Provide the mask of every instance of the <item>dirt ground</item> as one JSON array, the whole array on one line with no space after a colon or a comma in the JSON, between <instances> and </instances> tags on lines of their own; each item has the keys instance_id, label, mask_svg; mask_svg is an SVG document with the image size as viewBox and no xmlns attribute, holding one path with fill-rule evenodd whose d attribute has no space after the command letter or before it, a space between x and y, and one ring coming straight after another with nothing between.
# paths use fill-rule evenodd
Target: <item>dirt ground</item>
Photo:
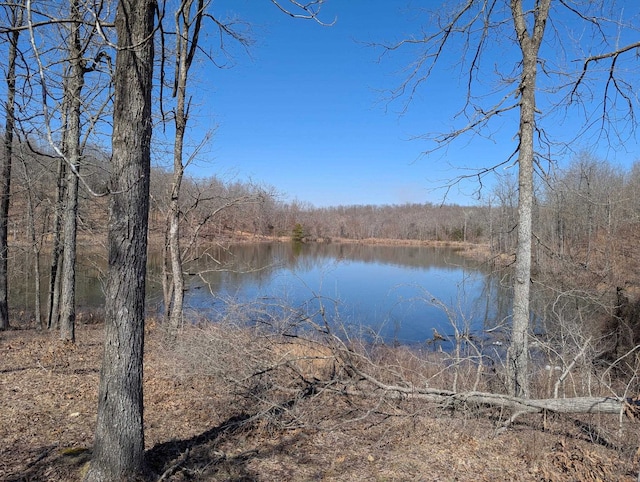
<instances>
[{"instance_id":1,"label":"dirt ground","mask_svg":"<svg viewBox=\"0 0 640 482\"><path fill-rule=\"evenodd\" d=\"M310 416L285 424L271 424L220 388L211 376L192 374L179 355L164 347L159 329L148 329L145 359L145 433L150 480L271 481L504 481L636 481L638 467L638 422L624 420L621 434L617 431L617 417L593 416L568 417L532 415L522 417L505 431L496 430L499 414L484 409L452 411L415 404L404 407L404 415L394 415L373 406L367 414L340 396L310 398L295 408ZM77 344L64 346L52 335L28 329L0 332L0 481L79 481L91 456L103 335L102 325L80 325L77 330Z\"/></svg>"}]
</instances>

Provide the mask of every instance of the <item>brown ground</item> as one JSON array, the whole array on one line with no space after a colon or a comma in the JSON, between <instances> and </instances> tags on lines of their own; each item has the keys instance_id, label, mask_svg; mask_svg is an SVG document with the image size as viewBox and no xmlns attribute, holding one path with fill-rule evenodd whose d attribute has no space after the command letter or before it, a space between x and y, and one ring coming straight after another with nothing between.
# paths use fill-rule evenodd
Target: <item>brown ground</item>
<instances>
[{"instance_id":1,"label":"brown ground","mask_svg":"<svg viewBox=\"0 0 640 482\"><path fill-rule=\"evenodd\" d=\"M637 480L637 422L625 420L622 435L615 430L617 421L603 416L561 417L525 416L497 435L496 424L501 415L482 409L452 412L407 401L401 414L374 405L366 418L361 406L335 395L300 400L295 409L302 416L275 423L250 411L251 405L233 398L233 390L220 389L219 380L189 368L195 360L185 360L184 355L164 348L159 328L151 328L147 336L145 367L145 428L148 460L153 480L162 480L263 481L404 481L589 480L598 481ZM50 334L21 329L0 334L0 481L79 480L90 455L95 420L102 333L101 325L78 326L76 346L61 345Z\"/></svg>"}]
</instances>

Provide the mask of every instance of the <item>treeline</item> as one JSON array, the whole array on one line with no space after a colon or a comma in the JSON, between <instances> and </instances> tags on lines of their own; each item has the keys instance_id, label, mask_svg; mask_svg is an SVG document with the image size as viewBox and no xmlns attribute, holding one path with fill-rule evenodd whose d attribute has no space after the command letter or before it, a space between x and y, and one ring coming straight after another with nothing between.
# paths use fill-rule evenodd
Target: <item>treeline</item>
<instances>
[{"instance_id":1,"label":"treeline","mask_svg":"<svg viewBox=\"0 0 640 482\"><path fill-rule=\"evenodd\" d=\"M183 235L188 238L198 235L203 237L228 236L236 232L247 232L251 234L267 234L269 230L266 213L274 210L269 207L277 205L276 197L272 192L252 183L236 181L228 182L214 176L207 178L186 178L181 203L181 217L184 227ZM60 165L65 161L43 149L24 143L14 147L14 158L18 160L14 170L11 188L11 205L9 221L10 241L19 245L32 244L30 232L35 232L38 244L46 242L55 230L55 213L59 206ZM78 213L78 231L81 236L106 236L110 193L109 178L109 154L97 149L88 149L83 158L83 168L80 174ZM162 234L165 229L167 211L170 198L171 174L162 167L152 167L151 172L150 203L150 230L153 235Z\"/></svg>"},{"instance_id":2,"label":"treeline","mask_svg":"<svg viewBox=\"0 0 640 482\"><path fill-rule=\"evenodd\" d=\"M234 180L230 181L214 176L202 178L185 177L180 198L181 232L184 239L212 239L229 238L237 235L286 237L292 236L298 225L305 241L346 239L361 240L370 238L426 241L433 240L480 242L488 240L491 210L485 206L466 206L424 204L345 206L316 208L303 202L284 202L274 189L253 183ZM38 234L38 242L46 240L53 231L58 194L60 159L45 150L25 143L15 147L15 156L19 161L14 172L11 197L10 228L12 242L32 243L29 234L30 230ZM84 156L79 190L78 227L80 233L88 235L106 235L109 191L109 154L95 148L88 149ZM169 209L172 173L161 167L153 167L151 173L150 202L150 231L153 236L161 236L166 228L166 216Z\"/></svg>"},{"instance_id":3,"label":"treeline","mask_svg":"<svg viewBox=\"0 0 640 482\"><path fill-rule=\"evenodd\" d=\"M640 237L640 162L636 162L628 169L623 169L586 153L580 153L567 166L555 169L541 180L535 200L533 215L533 261L537 277L544 276L555 279L571 280L580 288L605 290L639 284L640 252L638 245ZM516 221L515 213L517 188L514 181L507 177L496 191L496 206L493 210L494 234L490 239L494 252L512 253L515 248L515 240L512 234Z\"/></svg>"},{"instance_id":4,"label":"treeline","mask_svg":"<svg viewBox=\"0 0 640 482\"><path fill-rule=\"evenodd\" d=\"M296 205L285 207L291 212L290 217L302 225L306 237L310 239L342 238L359 240L368 239L386 239L428 241L434 240L480 242L486 240L490 234L488 230L490 211L484 206L435 205L430 203L420 204L411 204L378 206L374 205L359 205L318 208L308 207L303 209Z\"/></svg>"},{"instance_id":5,"label":"treeline","mask_svg":"<svg viewBox=\"0 0 640 482\"><path fill-rule=\"evenodd\" d=\"M378 239L426 241L457 241L489 244L494 253L514 253L517 216L517 184L514 177L503 176L478 204L473 206L424 204L379 205L363 205L316 207L303 202L283 202L275 190L258 184L234 180L229 181L213 176L205 178L185 177L180 201L182 238L196 240L231 238L236 235L287 237L296 235L305 241L357 240ZM614 259L634 259L640 215L640 162L626 170L584 153L579 155L564 168L559 168L539 179L534 212L534 263L544 271L566 269L567 263L583 268L602 269L613 283ZM13 242L32 243L30 232L37 234L36 242L44 241L53 230L60 159L22 143L15 148L18 163L15 169L11 200L10 231ZM109 182L108 154L98 149L87 149L80 187L79 232L90 235L106 234ZM161 167L153 167L151 174L150 205L150 232L160 237L166 228L166 215L170 201L171 173Z\"/></svg>"},{"instance_id":6,"label":"treeline","mask_svg":"<svg viewBox=\"0 0 640 482\"><path fill-rule=\"evenodd\" d=\"M249 182L229 181L213 176L206 178L185 177L180 201L181 237L191 244L223 239L230 240L235 236L252 237L296 237L305 242L320 241L381 239L425 241L462 241L488 244L493 255L515 253L517 216L517 182L513 176L501 176L492 190L485 193L481 202L474 206L420 204L317 207L301 202L283 202L273 189ZM606 286L610 289L638 283L636 272L640 274L639 249L640 228L640 162L626 170L583 152L567 165L539 178L534 207L534 241L533 262L537 273L546 273L555 279L570 278L580 281L582 287ZM10 242L42 250L56 229L56 211L60 205L59 178L61 159L32 143L17 143L14 150L15 158L9 224ZM81 237L106 236L109 192L109 154L99 149L87 148L84 157L79 191L78 228ZM151 173L150 206L150 233L161 241L166 230L171 188L171 172L156 166Z\"/></svg>"}]
</instances>

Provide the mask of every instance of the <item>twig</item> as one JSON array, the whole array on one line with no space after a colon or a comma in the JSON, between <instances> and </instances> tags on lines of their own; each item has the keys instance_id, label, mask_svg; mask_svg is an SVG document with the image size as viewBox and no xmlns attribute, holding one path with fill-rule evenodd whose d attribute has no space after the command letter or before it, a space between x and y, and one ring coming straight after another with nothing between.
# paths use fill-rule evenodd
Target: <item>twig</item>
<instances>
[{"instance_id":1,"label":"twig","mask_svg":"<svg viewBox=\"0 0 640 482\"><path fill-rule=\"evenodd\" d=\"M170 467L166 469L158 480L158 482L161 482L168 479L179 467L181 465L187 460L189 455L190 450L188 447Z\"/></svg>"},{"instance_id":2,"label":"twig","mask_svg":"<svg viewBox=\"0 0 640 482\"><path fill-rule=\"evenodd\" d=\"M578 359L583 355L591 341L592 337L589 337L583 346L580 351L573 359L569 365L566 369L561 375L556 382L554 388L554 398L558 398L558 392L560 384L566 379L572 369L575 365Z\"/></svg>"}]
</instances>

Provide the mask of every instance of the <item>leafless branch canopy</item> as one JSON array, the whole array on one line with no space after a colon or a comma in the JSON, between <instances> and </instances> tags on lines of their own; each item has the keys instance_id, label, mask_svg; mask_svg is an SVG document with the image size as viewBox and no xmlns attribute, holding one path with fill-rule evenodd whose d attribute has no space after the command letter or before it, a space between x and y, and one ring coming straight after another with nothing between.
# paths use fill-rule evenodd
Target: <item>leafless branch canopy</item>
<instances>
[{"instance_id":1,"label":"leafless branch canopy","mask_svg":"<svg viewBox=\"0 0 640 482\"><path fill-rule=\"evenodd\" d=\"M626 106L626 111L629 118L631 129L635 130L636 123L635 112L635 107L638 101L634 91L633 85L623 79L618 72L618 61L621 56L629 52L636 51L636 58L640 50L640 40L616 49L612 51L588 57L584 60L581 73L575 82L570 94L570 101L575 102L580 99L579 90L585 82L587 76L592 65L596 64L602 61L609 61L602 97L602 107L600 119L600 130L606 133L608 125L615 120L611 118L610 112L612 109L611 105L613 96L617 95L622 99Z\"/></svg>"},{"instance_id":2,"label":"leafless branch canopy","mask_svg":"<svg viewBox=\"0 0 640 482\"><path fill-rule=\"evenodd\" d=\"M431 143L422 153L428 155L446 148L454 142L467 140L471 136L492 139L496 132L496 122L514 121L514 135L518 129L514 114L520 103L520 39L539 47L538 61L539 77L537 89L541 94L536 104L536 166L542 172L547 171L540 164L545 161L551 164L579 142L584 143L592 135L617 136L611 140L623 145L624 135L635 130L636 122L635 110L638 100L634 90L634 70L629 61L621 68L621 57L640 50L640 41L631 41L620 47L639 28L634 13L610 11L606 2L553 1L548 4L551 33L541 41L544 25L534 20L545 2L531 2L523 7L520 17L513 17L514 3L495 0L462 0L441 6L436 12L412 10L412 14L426 16L419 31L398 41L368 44L380 50L379 62L392 55L409 55L412 61L398 74L402 76L397 86L386 91L384 99L387 108L393 104L399 105L399 115L406 114L410 105L426 94L436 95L440 74L449 69L453 82L460 82L460 95L450 100L452 104L459 102L460 108L447 119L451 125L438 132L430 132L414 137ZM549 129L556 113L563 113L571 129ZM502 158L490 169L458 177L447 189L461 180L482 175L505 163ZM578 71L570 59L584 55ZM606 71L596 71L594 64L608 62ZM585 121L574 122L576 117L582 115Z\"/></svg>"},{"instance_id":3,"label":"leafless branch canopy","mask_svg":"<svg viewBox=\"0 0 640 482\"><path fill-rule=\"evenodd\" d=\"M321 8L324 3L324 0L313 0L306 2L301 2L294 0L289 0L289 6L284 6L280 0L271 0L272 3L280 10L287 15L293 18L312 20L323 26L332 26L337 21L335 19L328 23L321 20L319 16Z\"/></svg>"}]
</instances>

